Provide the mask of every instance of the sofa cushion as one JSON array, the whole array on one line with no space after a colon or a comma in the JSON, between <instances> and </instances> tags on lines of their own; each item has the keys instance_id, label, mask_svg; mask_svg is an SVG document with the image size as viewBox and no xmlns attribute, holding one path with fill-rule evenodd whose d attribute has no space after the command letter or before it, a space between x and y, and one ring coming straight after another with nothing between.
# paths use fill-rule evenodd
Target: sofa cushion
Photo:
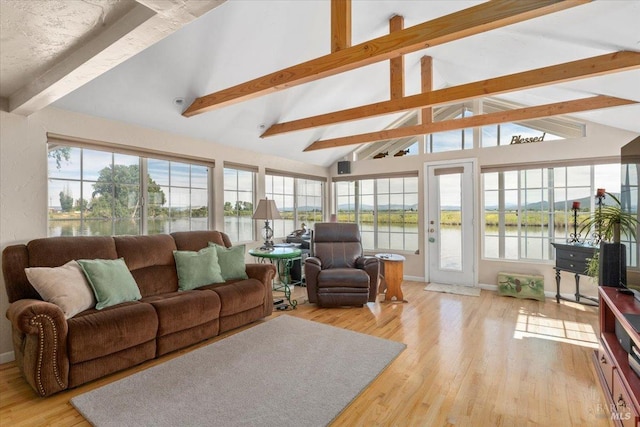
<instances>
[{"instance_id":1,"label":"sofa cushion","mask_svg":"<svg viewBox=\"0 0 640 427\"><path fill-rule=\"evenodd\" d=\"M175 263L173 255L173 251L177 249L174 240L170 235L160 234L156 235L134 236L115 236L114 239L119 257L123 258L136 281L142 297L178 291L178 281L175 269Z\"/></svg>"},{"instance_id":2,"label":"sofa cushion","mask_svg":"<svg viewBox=\"0 0 640 427\"><path fill-rule=\"evenodd\" d=\"M67 341L69 358L71 363L77 363L105 356L155 339L158 328L158 322L156 312L152 305L139 302L128 302L100 310L92 309L83 312L68 320L68 334Z\"/></svg>"},{"instance_id":3,"label":"sofa cushion","mask_svg":"<svg viewBox=\"0 0 640 427\"><path fill-rule=\"evenodd\" d=\"M98 310L124 302L137 300L141 299L141 295L135 281L122 258L115 260L77 260L85 274L89 283L93 290L97 302L95 307Z\"/></svg>"},{"instance_id":4,"label":"sofa cushion","mask_svg":"<svg viewBox=\"0 0 640 427\"><path fill-rule=\"evenodd\" d=\"M114 241L112 237L100 236L74 236L72 237L54 237L31 240L27 245L29 256L29 267L55 267L60 266L72 260L85 259L117 259L118 257Z\"/></svg>"},{"instance_id":5,"label":"sofa cushion","mask_svg":"<svg viewBox=\"0 0 640 427\"><path fill-rule=\"evenodd\" d=\"M25 272L29 281L38 292L44 301L50 302L60 307L67 319L72 317L82 311L86 310L95 306L96 300L93 292L79 264L75 261L70 261L64 265L59 267L38 267L26 268Z\"/></svg>"},{"instance_id":6,"label":"sofa cushion","mask_svg":"<svg viewBox=\"0 0 640 427\"><path fill-rule=\"evenodd\" d=\"M178 278L178 286L180 291L190 290L205 285L224 282L218 262L217 254L214 247L207 247L196 252L192 251L174 251L173 253L176 263L176 267Z\"/></svg>"},{"instance_id":7,"label":"sofa cushion","mask_svg":"<svg viewBox=\"0 0 640 427\"><path fill-rule=\"evenodd\" d=\"M222 276L225 281L235 279L248 279L248 276L246 272L245 261L245 245L239 245L228 248L211 242L209 245L214 247L216 250Z\"/></svg>"},{"instance_id":8,"label":"sofa cushion","mask_svg":"<svg viewBox=\"0 0 640 427\"><path fill-rule=\"evenodd\" d=\"M208 246L208 242L212 242L227 247L232 247L231 242L227 234L217 231L199 230L201 231L195 231L175 232L171 234L176 244L177 250L184 250L197 251Z\"/></svg>"},{"instance_id":9,"label":"sofa cushion","mask_svg":"<svg viewBox=\"0 0 640 427\"><path fill-rule=\"evenodd\" d=\"M158 318L158 337L184 330L206 323L219 318L221 305L219 296L214 292L209 291L189 290L191 291L177 292L145 298L141 301L151 304L155 308Z\"/></svg>"},{"instance_id":10,"label":"sofa cushion","mask_svg":"<svg viewBox=\"0 0 640 427\"><path fill-rule=\"evenodd\" d=\"M246 279L248 280L231 281L224 284L216 284L205 286L198 289L203 290L212 290L218 294L220 298L221 306L220 317L236 314L264 304L265 296L265 284L255 279Z\"/></svg>"}]
</instances>

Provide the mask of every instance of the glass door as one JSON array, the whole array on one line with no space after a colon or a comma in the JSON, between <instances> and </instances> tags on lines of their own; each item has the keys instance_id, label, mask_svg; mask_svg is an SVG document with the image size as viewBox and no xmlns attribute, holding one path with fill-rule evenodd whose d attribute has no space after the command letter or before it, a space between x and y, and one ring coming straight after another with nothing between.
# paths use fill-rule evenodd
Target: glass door
<instances>
[{"instance_id":1,"label":"glass door","mask_svg":"<svg viewBox=\"0 0 640 427\"><path fill-rule=\"evenodd\" d=\"M427 273L428 281L434 283L473 286L477 285L476 264L476 233L474 229L474 187L473 183L474 161L462 161L454 163L431 163L426 165L427 193L427 204L426 247L428 272Z\"/></svg>"}]
</instances>

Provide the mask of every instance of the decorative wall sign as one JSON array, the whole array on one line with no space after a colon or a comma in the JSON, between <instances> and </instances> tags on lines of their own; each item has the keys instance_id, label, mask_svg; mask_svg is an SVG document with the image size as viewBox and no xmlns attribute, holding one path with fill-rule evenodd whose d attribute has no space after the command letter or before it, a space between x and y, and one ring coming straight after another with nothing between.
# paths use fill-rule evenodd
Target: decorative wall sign
<instances>
[{"instance_id":1,"label":"decorative wall sign","mask_svg":"<svg viewBox=\"0 0 640 427\"><path fill-rule=\"evenodd\" d=\"M521 135L517 135L513 136L511 140L510 145L528 143L540 142L544 140L546 133L543 133L543 135L539 137L532 137L522 138L522 136Z\"/></svg>"}]
</instances>

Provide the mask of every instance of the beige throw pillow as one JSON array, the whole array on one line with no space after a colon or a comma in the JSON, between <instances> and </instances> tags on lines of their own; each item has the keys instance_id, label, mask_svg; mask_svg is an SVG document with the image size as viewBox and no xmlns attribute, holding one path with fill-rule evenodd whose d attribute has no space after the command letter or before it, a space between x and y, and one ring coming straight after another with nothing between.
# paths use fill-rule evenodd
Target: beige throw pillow
<instances>
[{"instance_id":1,"label":"beige throw pillow","mask_svg":"<svg viewBox=\"0 0 640 427\"><path fill-rule=\"evenodd\" d=\"M39 267L25 268L25 272L29 281L44 300L60 307L64 313L67 319L72 317L78 313L95 306L96 302L94 294L80 266L77 262L72 260L62 266L53 268L43 267Z\"/></svg>"}]
</instances>

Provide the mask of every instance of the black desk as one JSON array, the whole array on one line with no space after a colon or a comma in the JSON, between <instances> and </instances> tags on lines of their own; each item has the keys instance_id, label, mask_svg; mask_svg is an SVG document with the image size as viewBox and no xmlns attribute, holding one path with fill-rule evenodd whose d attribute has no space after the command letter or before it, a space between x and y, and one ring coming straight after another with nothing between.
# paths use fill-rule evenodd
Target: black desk
<instances>
[{"instance_id":1,"label":"black desk","mask_svg":"<svg viewBox=\"0 0 640 427\"><path fill-rule=\"evenodd\" d=\"M580 275L585 275L589 261L595 254L598 248L590 246L575 245L556 243L552 243L556 250L556 263L555 267L556 273L556 284L557 288L556 299L559 304L560 299L570 301L574 300L560 296L560 283L561 277L560 272L565 271L575 273L575 283L576 287L575 296L575 302L584 303L579 299L584 298L598 305L598 298L587 296L581 294L579 286Z\"/></svg>"}]
</instances>

